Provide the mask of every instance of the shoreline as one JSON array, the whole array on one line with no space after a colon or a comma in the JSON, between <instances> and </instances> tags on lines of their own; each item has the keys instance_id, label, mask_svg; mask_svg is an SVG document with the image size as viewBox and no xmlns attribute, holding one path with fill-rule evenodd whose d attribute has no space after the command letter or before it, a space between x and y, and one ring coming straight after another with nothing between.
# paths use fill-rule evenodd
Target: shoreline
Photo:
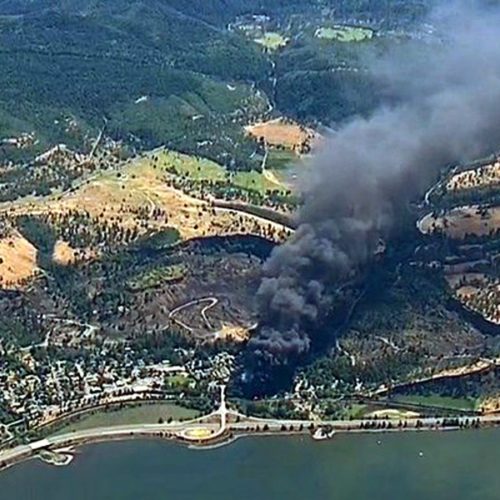
<instances>
[{"instance_id":1,"label":"shoreline","mask_svg":"<svg viewBox=\"0 0 500 500\"><path fill-rule=\"evenodd\" d=\"M307 436L313 441L321 442L335 440L336 435L356 434L377 434L418 432L425 433L432 432L469 431L500 428L500 419L480 425L463 427L459 425L442 427L434 425L430 426L416 426L381 428L335 428L330 436L325 439L315 439L309 428L305 428L294 430L260 430L256 431L240 430L228 430L214 439L203 442L194 442L183 439L177 434L159 430L147 432L120 432L116 434L99 435L99 430L95 429L96 435L91 434L84 436L66 436L62 445L51 447L49 442L46 448L37 451L35 447L36 443L25 445L22 451L8 460L1 457L12 450L0 450L0 472L9 468L37 458L50 465L61 467L73 463L81 447L96 444L126 441L145 440L163 440L173 444L184 446L193 451L209 451L230 445L243 438L253 438ZM66 457L64 461L42 458L41 451L50 454L55 457L60 455ZM86 432L94 432L90 430Z\"/></svg>"}]
</instances>

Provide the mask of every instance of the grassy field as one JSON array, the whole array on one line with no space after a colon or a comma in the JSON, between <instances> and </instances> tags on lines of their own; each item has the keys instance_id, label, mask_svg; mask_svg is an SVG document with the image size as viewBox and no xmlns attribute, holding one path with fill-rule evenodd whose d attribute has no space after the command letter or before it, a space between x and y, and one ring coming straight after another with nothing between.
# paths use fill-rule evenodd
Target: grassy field
<instances>
[{"instance_id":1,"label":"grassy field","mask_svg":"<svg viewBox=\"0 0 500 500\"><path fill-rule=\"evenodd\" d=\"M37 260L37 251L35 247L16 231L10 235L0 240L0 284L11 286L31 277L38 271Z\"/></svg>"},{"instance_id":2,"label":"grassy field","mask_svg":"<svg viewBox=\"0 0 500 500\"><path fill-rule=\"evenodd\" d=\"M354 403L356 404L349 405L346 409L344 418L351 419L349 418L355 419L364 417L364 415L368 412L370 407L367 405Z\"/></svg>"},{"instance_id":3,"label":"grassy field","mask_svg":"<svg viewBox=\"0 0 500 500\"><path fill-rule=\"evenodd\" d=\"M193 381L193 379L189 377L181 375L171 375L167 377L165 381L168 386L174 388L184 388L190 385Z\"/></svg>"},{"instance_id":4,"label":"grassy field","mask_svg":"<svg viewBox=\"0 0 500 500\"><path fill-rule=\"evenodd\" d=\"M433 406L452 409L455 410L474 410L476 407L476 400L465 398L455 398L436 395L422 396L417 395L413 396L397 396L391 400L400 403L415 404L420 405Z\"/></svg>"},{"instance_id":5,"label":"grassy field","mask_svg":"<svg viewBox=\"0 0 500 500\"><path fill-rule=\"evenodd\" d=\"M134 291L144 290L156 287L174 281L180 280L185 276L186 270L184 265L178 264L179 265L164 266L151 270L144 274L132 279L127 283L128 287Z\"/></svg>"},{"instance_id":6,"label":"grassy field","mask_svg":"<svg viewBox=\"0 0 500 500\"><path fill-rule=\"evenodd\" d=\"M176 175L189 177L194 180L202 180L225 181L228 172L221 166L214 162L207 159L190 156L170 151L164 151L158 155L160 165L166 167L169 171L173 171Z\"/></svg>"},{"instance_id":7,"label":"grassy field","mask_svg":"<svg viewBox=\"0 0 500 500\"><path fill-rule=\"evenodd\" d=\"M212 180L217 183L214 196L223 196L226 190L240 196L247 196L248 191L252 191L265 200L269 190L279 190L286 194L287 188L280 181L256 171L229 173L221 166L211 161L170 151L153 153L124 164L113 170L99 171L67 192L0 206L0 214L8 212L11 219L23 216L38 217L49 216L54 220L83 213L92 218L94 226L115 224L122 230L143 239L152 234L175 231L175 235L162 237L158 244L166 246L182 240L193 238L248 233L282 240L289 231L280 224L261 219L253 215L230 210L214 209L202 195L199 181ZM24 281L37 272L37 250L18 231L0 238L0 287L23 286ZM55 257L63 263L73 262L76 257L68 242L59 242ZM99 259L101 246L78 247L85 259ZM152 276L153 281L160 277Z\"/></svg>"},{"instance_id":8,"label":"grassy field","mask_svg":"<svg viewBox=\"0 0 500 500\"><path fill-rule=\"evenodd\" d=\"M480 236L487 236L496 232L500 227L500 207L495 206L482 210L475 206L471 205L469 206L459 206L446 211L445 215L434 217L434 213L430 213L420 220L419 225L420 231L425 234L430 233L437 229L447 236L453 239L463 239L469 234Z\"/></svg>"},{"instance_id":9,"label":"grassy field","mask_svg":"<svg viewBox=\"0 0 500 500\"><path fill-rule=\"evenodd\" d=\"M170 417L174 420L185 420L194 418L198 415L197 411L189 409L170 403L154 403L126 407L121 409L105 411L100 411L93 414L84 415L79 421L70 423L57 431L57 434L61 434L76 431L100 427L141 424L151 424L158 423L160 419L167 421Z\"/></svg>"},{"instance_id":10,"label":"grassy field","mask_svg":"<svg viewBox=\"0 0 500 500\"><path fill-rule=\"evenodd\" d=\"M278 33L274 32L267 32L262 37L255 39L255 42L261 45L270 51L275 51L283 47L288 43L288 39L282 35Z\"/></svg>"},{"instance_id":11,"label":"grassy field","mask_svg":"<svg viewBox=\"0 0 500 500\"><path fill-rule=\"evenodd\" d=\"M371 418L377 418L396 419L415 418L419 416L419 413L411 411L396 409L392 409L388 408L386 409L381 409L371 412L364 416Z\"/></svg>"},{"instance_id":12,"label":"grassy field","mask_svg":"<svg viewBox=\"0 0 500 500\"><path fill-rule=\"evenodd\" d=\"M283 185L270 180L264 175L256 171L241 171L233 173L229 172L221 166L209 160L203 159L198 159L168 151L164 151L159 156L159 163L171 173L178 176L187 178L197 181L227 182L228 188L232 186L248 190L253 190L264 194L269 190L280 190L285 189ZM282 156L289 158L293 153L284 151Z\"/></svg>"},{"instance_id":13,"label":"grassy field","mask_svg":"<svg viewBox=\"0 0 500 500\"><path fill-rule=\"evenodd\" d=\"M272 149L269 153L266 168L273 170L283 170L287 168L291 165L298 161L297 155L293 151L287 150L282 150Z\"/></svg>"},{"instance_id":14,"label":"grassy field","mask_svg":"<svg viewBox=\"0 0 500 500\"><path fill-rule=\"evenodd\" d=\"M335 41L348 43L351 42L359 42L369 40L373 37L373 32L371 29L346 26L337 26L332 28L328 27L319 28L316 32L316 36L322 39Z\"/></svg>"},{"instance_id":15,"label":"grassy field","mask_svg":"<svg viewBox=\"0 0 500 500\"><path fill-rule=\"evenodd\" d=\"M273 182L260 173L255 171L249 172L239 172L235 174L232 178L231 183L239 187L250 190L256 190L260 192L264 193L269 190L278 190L283 189L283 185Z\"/></svg>"},{"instance_id":16,"label":"grassy field","mask_svg":"<svg viewBox=\"0 0 500 500\"><path fill-rule=\"evenodd\" d=\"M263 138L268 145L274 147L282 147L300 153L301 147L305 142L312 147L320 138L319 134L314 130L308 127L303 126L295 121L288 119L282 117L246 126L245 129L246 133L257 140Z\"/></svg>"}]
</instances>

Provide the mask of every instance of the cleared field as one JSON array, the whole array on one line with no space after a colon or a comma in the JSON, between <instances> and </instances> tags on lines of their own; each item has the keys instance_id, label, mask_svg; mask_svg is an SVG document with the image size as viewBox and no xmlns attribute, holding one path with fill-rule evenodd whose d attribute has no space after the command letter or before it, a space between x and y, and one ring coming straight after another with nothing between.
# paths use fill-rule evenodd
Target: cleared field
<instances>
[{"instance_id":1,"label":"cleared field","mask_svg":"<svg viewBox=\"0 0 500 500\"><path fill-rule=\"evenodd\" d=\"M384 409L382 410L377 410L370 413L366 415L366 417L373 418L378 418L399 419L414 418L419 417L419 413L416 412L397 409Z\"/></svg>"},{"instance_id":2,"label":"cleared field","mask_svg":"<svg viewBox=\"0 0 500 500\"><path fill-rule=\"evenodd\" d=\"M269 51L275 51L281 48L286 46L289 40L289 39L285 37L279 33L275 32L266 32L263 36L259 37L254 40L257 44L261 45Z\"/></svg>"},{"instance_id":3,"label":"cleared field","mask_svg":"<svg viewBox=\"0 0 500 500\"><path fill-rule=\"evenodd\" d=\"M374 34L373 30L367 28L363 28L348 26L336 26L332 27L323 27L318 29L315 34L317 38L347 43L352 42L360 42L371 39Z\"/></svg>"},{"instance_id":4,"label":"cleared field","mask_svg":"<svg viewBox=\"0 0 500 500\"><path fill-rule=\"evenodd\" d=\"M193 379L188 376L182 375L176 374L178 375L170 375L165 378L165 382L168 387L173 388L184 388L189 386L193 383Z\"/></svg>"},{"instance_id":5,"label":"cleared field","mask_svg":"<svg viewBox=\"0 0 500 500\"><path fill-rule=\"evenodd\" d=\"M168 172L181 177L195 181L206 181L226 183L228 188L234 187L249 190L254 190L265 194L268 190L282 190L284 187L282 183L277 180L269 180L265 174L255 171L251 171L229 172L221 166L208 160L198 160L171 152L165 151L159 155L160 164L167 165Z\"/></svg>"},{"instance_id":6,"label":"cleared field","mask_svg":"<svg viewBox=\"0 0 500 500\"><path fill-rule=\"evenodd\" d=\"M14 230L10 235L0 240L0 287L15 287L34 276L39 270L37 263L37 249L20 234Z\"/></svg>"},{"instance_id":7,"label":"cleared field","mask_svg":"<svg viewBox=\"0 0 500 500\"><path fill-rule=\"evenodd\" d=\"M248 134L259 141L262 137L268 146L275 147L280 146L300 154L309 151L304 151L304 149L312 148L321 137L313 130L303 126L293 121L282 118L278 118L270 121L257 123L247 126L245 129Z\"/></svg>"},{"instance_id":8,"label":"cleared field","mask_svg":"<svg viewBox=\"0 0 500 500\"><path fill-rule=\"evenodd\" d=\"M66 241L58 239L54 246L52 258L54 262L64 266L70 265L76 262L84 260L91 259L95 256L95 252L93 252L89 249L77 249L73 248Z\"/></svg>"},{"instance_id":9,"label":"cleared field","mask_svg":"<svg viewBox=\"0 0 500 500\"><path fill-rule=\"evenodd\" d=\"M425 234L431 234L436 231L441 231L447 236L454 239L462 239L468 234L479 236L486 236L496 232L500 227L500 207L484 208L473 206L465 206L451 209L443 216L435 217L432 213L425 216L419 223L419 229Z\"/></svg>"},{"instance_id":10,"label":"cleared field","mask_svg":"<svg viewBox=\"0 0 500 500\"><path fill-rule=\"evenodd\" d=\"M153 424L158 423L160 419L166 422L169 418L176 420L186 420L197 417L199 412L170 403L157 403L132 406L116 410L100 411L92 414L84 415L81 419L76 422L70 423L57 431L57 435L71 432L100 427L107 427L124 425L145 424Z\"/></svg>"},{"instance_id":11,"label":"cleared field","mask_svg":"<svg viewBox=\"0 0 500 500\"><path fill-rule=\"evenodd\" d=\"M154 233L170 228L178 229L181 239L238 234L253 234L281 241L290 231L281 225L258 216L231 209L213 207L209 197L203 199L195 198L168 184L168 179L174 167L178 178L195 176L199 179L225 179L229 176L223 168L210 161L170 152L164 152L143 157L116 170L100 172L74 189L63 194L12 204L4 204L0 210L14 220L17 216L26 215L36 216L49 215L54 218L61 218L70 214L85 214L99 225L115 225L138 236L148 233ZM0 241L0 286L19 284L38 272L36 248L16 232ZM99 257L100 248L86 248L73 249L67 242L57 241L54 251L53 259L62 264L67 264L83 259ZM279 190L283 188L257 172L233 174L233 185L257 191Z\"/></svg>"},{"instance_id":12,"label":"cleared field","mask_svg":"<svg viewBox=\"0 0 500 500\"><path fill-rule=\"evenodd\" d=\"M166 150L156 155L158 158L158 164L163 167L168 166L169 171L175 172L176 175L183 176L187 176L194 180L202 180L223 181L228 178L228 173L223 167L212 161L201 158L201 159Z\"/></svg>"},{"instance_id":13,"label":"cleared field","mask_svg":"<svg viewBox=\"0 0 500 500\"><path fill-rule=\"evenodd\" d=\"M454 192L476 188L482 188L496 185L500 183L500 162L496 160L496 162L473 170L469 170L455 174L448 181L446 185L446 190Z\"/></svg>"},{"instance_id":14,"label":"cleared field","mask_svg":"<svg viewBox=\"0 0 500 500\"><path fill-rule=\"evenodd\" d=\"M52 257L55 262L62 265L69 265L76 261L76 252L66 241L58 240L54 246L54 248Z\"/></svg>"},{"instance_id":15,"label":"cleared field","mask_svg":"<svg viewBox=\"0 0 500 500\"><path fill-rule=\"evenodd\" d=\"M238 172L231 177L233 184L244 189L252 190L256 190L260 192L264 192L283 189L283 184L277 179L255 171L251 171L249 172Z\"/></svg>"}]
</instances>

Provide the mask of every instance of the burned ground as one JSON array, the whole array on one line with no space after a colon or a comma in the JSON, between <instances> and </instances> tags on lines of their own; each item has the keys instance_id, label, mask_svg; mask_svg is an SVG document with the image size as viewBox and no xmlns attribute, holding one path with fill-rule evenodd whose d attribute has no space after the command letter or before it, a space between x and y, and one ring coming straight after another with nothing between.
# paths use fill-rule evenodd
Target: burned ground
<instances>
[{"instance_id":1,"label":"burned ground","mask_svg":"<svg viewBox=\"0 0 500 500\"><path fill-rule=\"evenodd\" d=\"M88 339L90 328L93 337L115 340L131 339L165 330L172 330L197 340L213 341L219 338L229 338L234 335L239 340L244 340L246 331L255 323L253 304L260 277L261 258L252 254L259 247L265 256L269 246L268 242L238 237L229 240L226 247L224 238L218 239L217 243L199 241L161 250L139 248L120 252L96 262L85 262L71 266L62 266L54 263L25 291L16 292L17 300L25 303L26 307L17 307L11 299L0 302L20 316L19 321L25 321L28 307L40 323L37 334L32 343L41 342L50 330L54 334L52 344L56 337L65 338L71 330L85 343ZM177 272L173 277L167 273L172 269Z\"/></svg>"}]
</instances>

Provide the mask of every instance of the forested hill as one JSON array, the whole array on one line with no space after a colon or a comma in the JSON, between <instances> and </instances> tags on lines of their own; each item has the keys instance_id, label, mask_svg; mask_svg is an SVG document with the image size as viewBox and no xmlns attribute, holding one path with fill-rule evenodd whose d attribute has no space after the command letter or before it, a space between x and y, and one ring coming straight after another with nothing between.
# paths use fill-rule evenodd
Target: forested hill
<instances>
[{"instance_id":1,"label":"forested hill","mask_svg":"<svg viewBox=\"0 0 500 500\"><path fill-rule=\"evenodd\" d=\"M354 110L369 110L372 102L364 98L372 92L364 80L352 74L333 74L341 51L319 48L303 40L300 30L287 34L290 50L277 62L278 74L273 73L273 57L251 38L230 26L258 14L266 14L275 28L285 30L294 18L307 24L327 10L331 19L385 19L395 15L409 21L424 10L425 0L106 0L0 0L0 138L35 132L40 150L59 141L78 148L106 122L110 135L149 148L163 143L173 148L211 158L226 165L252 169L252 150L244 136L241 125L268 110L270 100L282 113L307 121L318 119L328 123L348 117ZM272 83L276 78L280 79L273 92Z\"/></svg>"},{"instance_id":2,"label":"forested hill","mask_svg":"<svg viewBox=\"0 0 500 500\"><path fill-rule=\"evenodd\" d=\"M64 142L76 147L89 132L94 135L107 119L109 131L117 138L127 139L134 137L143 141L145 147L163 144L186 151L194 151L198 143L212 143L210 151L198 151L221 162L233 143L241 142L231 123L239 110L246 109L251 113L268 108L264 98L259 98L249 85L267 77L269 62L258 46L250 40L174 8L168 2L152 0L137 2L123 0L60 2L35 1L0 2L0 138L34 130L44 147L57 142ZM227 129L227 135L214 138L206 131Z\"/></svg>"},{"instance_id":3,"label":"forested hill","mask_svg":"<svg viewBox=\"0 0 500 500\"><path fill-rule=\"evenodd\" d=\"M163 0L159 1L147 0L62 0L56 2L51 0L1 0L0 5L0 14L23 14L56 9L67 12L86 14L97 12L126 10L134 5L148 4L154 7L160 5L174 9L181 13L213 23L225 23L231 21L235 16L249 14L276 14L314 7L321 8L333 8L341 15L367 15L371 16L386 15L389 11L393 14L412 15L422 13L433 0L188 0Z\"/></svg>"}]
</instances>

